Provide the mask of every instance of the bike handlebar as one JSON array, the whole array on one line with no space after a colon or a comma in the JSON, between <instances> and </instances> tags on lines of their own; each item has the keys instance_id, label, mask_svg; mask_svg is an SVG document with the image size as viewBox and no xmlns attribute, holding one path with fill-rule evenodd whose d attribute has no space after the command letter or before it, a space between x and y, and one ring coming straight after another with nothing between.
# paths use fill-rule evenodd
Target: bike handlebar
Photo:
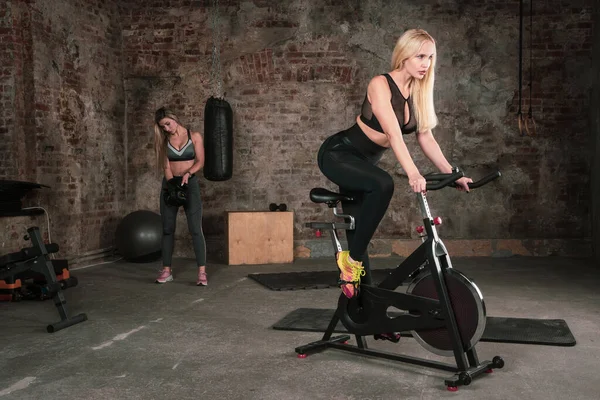
<instances>
[{"instance_id":1,"label":"bike handlebar","mask_svg":"<svg viewBox=\"0 0 600 400\"><path fill-rule=\"evenodd\" d=\"M423 177L427 180L426 190L437 190L449 186L457 187L455 181L463 177L464 173L457 169L452 173L436 173L428 174ZM469 188L472 189L480 187L501 176L500 171L495 171L476 181L468 184Z\"/></svg>"},{"instance_id":2,"label":"bike handlebar","mask_svg":"<svg viewBox=\"0 0 600 400\"><path fill-rule=\"evenodd\" d=\"M451 173L438 173L425 175L424 177L427 182L426 186L426 190L437 190L450 185L454 183L458 179L462 178L465 174L461 171L457 169Z\"/></svg>"},{"instance_id":3,"label":"bike handlebar","mask_svg":"<svg viewBox=\"0 0 600 400\"><path fill-rule=\"evenodd\" d=\"M469 183L468 185L470 189L477 188L482 186L500 177L501 175L500 171L494 171L481 179L475 182Z\"/></svg>"}]
</instances>

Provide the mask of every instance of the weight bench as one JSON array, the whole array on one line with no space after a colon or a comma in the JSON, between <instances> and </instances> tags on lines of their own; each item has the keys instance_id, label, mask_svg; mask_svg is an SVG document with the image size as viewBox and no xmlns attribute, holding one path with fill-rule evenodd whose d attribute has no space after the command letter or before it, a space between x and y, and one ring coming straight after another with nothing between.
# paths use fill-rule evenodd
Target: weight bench
<instances>
[{"instance_id":1,"label":"weight bench","mask_svg":"<svg viewBox=\"0 0 600 400\"><path fill-rule=\"evenodd\" d=\"M28 234L24 239L32 241L32 247L24 248L17 252L11 253L0 257L0 280L4 280L8 279L16 281L16 277L21 276L29 272L37 273L43 276L45 281L38 289L40 293L41 298L47 297L52 298L58 310L61 320L58 322L47 326L47 332L52 333L87 320L86 314L80 314L73 317L69 317L63 292L67 288L77 286L77 278L70 276L62 276L66 279L57 280L55 268L48 254L58 252L59 246L53 243L49 244L44 244L38 228L32 227L27 230Z\"/></svg>"}]
</instances>

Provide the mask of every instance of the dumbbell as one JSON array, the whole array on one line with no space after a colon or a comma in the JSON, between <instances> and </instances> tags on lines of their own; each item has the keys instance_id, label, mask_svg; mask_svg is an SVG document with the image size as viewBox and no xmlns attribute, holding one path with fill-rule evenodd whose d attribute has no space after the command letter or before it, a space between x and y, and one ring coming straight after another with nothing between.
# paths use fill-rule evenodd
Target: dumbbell
<instances>
[{"instance_id":1,"label":"dumbbell","mask_svg":"<svg viewBox=\"0 0 600 400\"><path fill-rule=\"evenodd\" d=\"M269 208L270 211L287 211L287 205L284 203L278 205L274 203L270 203Z\"/></svg>"}]
</instances>

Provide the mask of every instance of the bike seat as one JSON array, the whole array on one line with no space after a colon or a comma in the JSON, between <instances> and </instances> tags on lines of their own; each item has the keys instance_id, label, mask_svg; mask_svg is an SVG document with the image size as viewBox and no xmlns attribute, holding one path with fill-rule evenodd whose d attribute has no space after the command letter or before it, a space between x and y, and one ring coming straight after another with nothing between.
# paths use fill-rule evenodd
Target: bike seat
<instances>
[{"instance_id":1,"label":"bike seat","mask_svg":"<svg viewBox=\"0 0 600 400\"><path fill-rule=\"evenodd\" d=\"M353 197L345 194L333 192L323 188L313 188L310 192L310 198L312 202L319 203L337 203L341 201L353 201Z\"/></svg>"}]
</instances>

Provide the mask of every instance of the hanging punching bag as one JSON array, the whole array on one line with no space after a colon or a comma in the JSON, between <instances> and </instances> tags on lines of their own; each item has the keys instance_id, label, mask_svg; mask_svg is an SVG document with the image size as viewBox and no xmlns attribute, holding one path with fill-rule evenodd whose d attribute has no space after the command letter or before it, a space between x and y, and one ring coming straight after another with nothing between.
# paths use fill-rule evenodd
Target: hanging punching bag
<instances>
[{"instance_id":1,"label":"hanging punching bag","mask_svg":"<svg viewBox=\"0 0 600 400\"><path fill-rule=\"evenodd\" d=\"M211 181L224 181L232 178L233 162L233 120L232 109L230 105L226 100L217 98L211 96L208 100L205 107L204 128L205 163L203 171L205 178Z\"/></svg>"}]
</instances>

